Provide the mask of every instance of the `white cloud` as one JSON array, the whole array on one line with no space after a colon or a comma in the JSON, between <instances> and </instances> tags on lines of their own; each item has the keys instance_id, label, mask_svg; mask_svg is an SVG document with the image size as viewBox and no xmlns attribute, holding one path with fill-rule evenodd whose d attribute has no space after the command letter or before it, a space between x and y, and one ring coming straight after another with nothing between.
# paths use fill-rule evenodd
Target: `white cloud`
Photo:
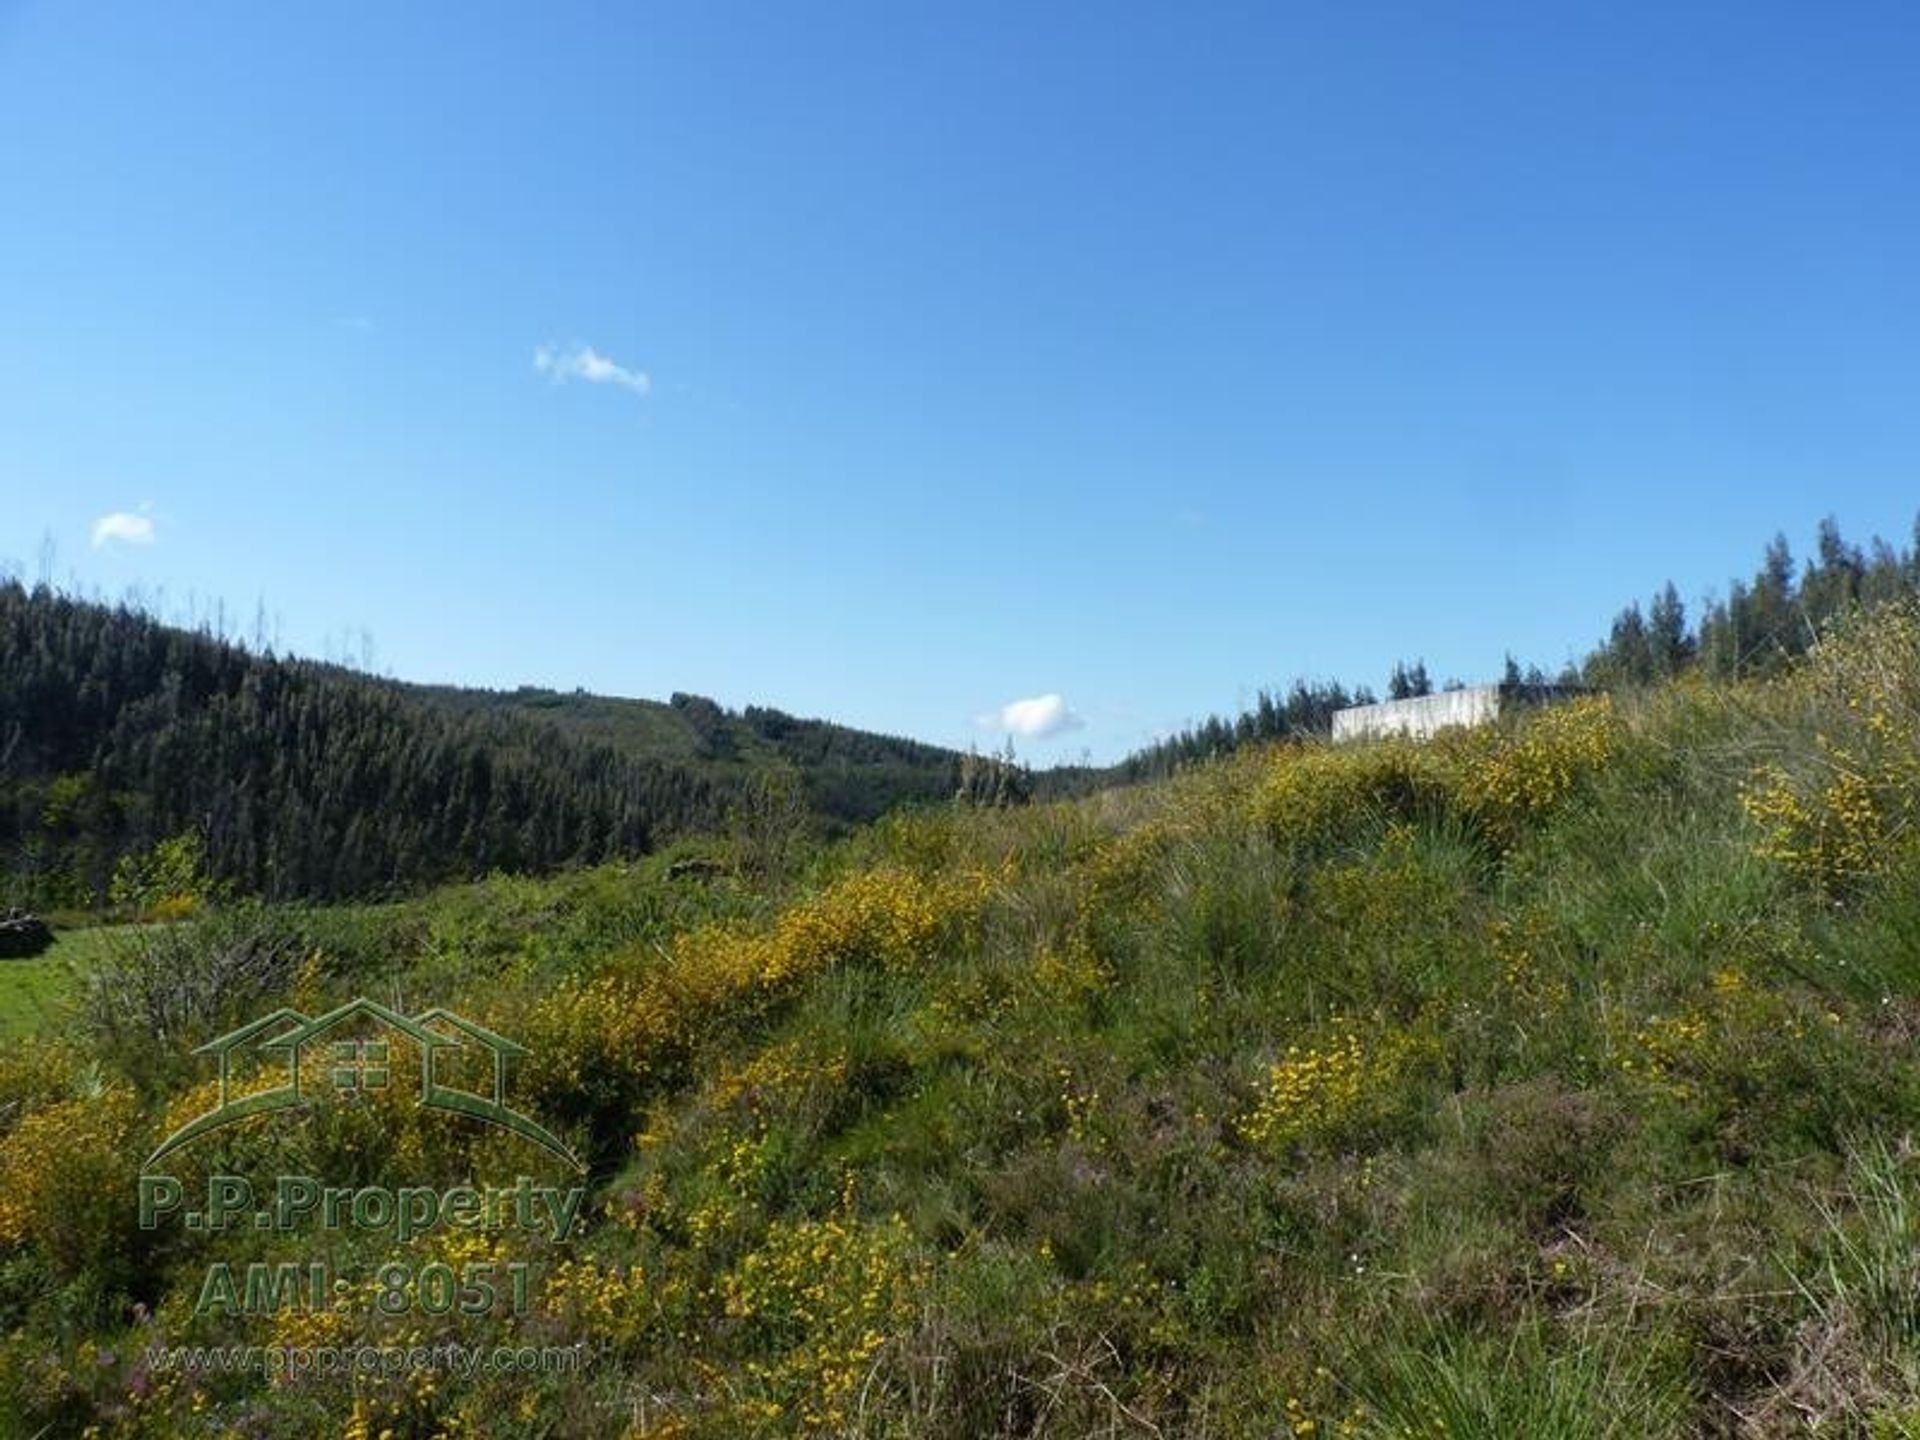
<instances>
[{"instance_id":1,"label":"white cloud","mask_svg":"<svg viewBox=\"0 0 1920 1440\"><path fill-rule=\"evenodd\" d=\"M652 390L652 379L645 371L625 367L588 345L576 343L565 349L551 345L541 345L534 352L533 364L536 371L546 375L556 384L575 379L597 384L613 384L629 390L637 396L646 397Z\"/></svg>"},{"instance_id":2,"label":"white cloud","mask_svg":"<svg viewBox=\"0 0 1920 1440\"><path fill-rule=\"evenodd\" d=\"M993 713L980 717L979 724L984 728L1001 730L1027 739L1047 739L1082 728L1086 722L1056 692L1045 695L1012 701Z\"/></svg>"},{"instance_id":3,"label":"white cloud","mask_svg":"<svg viewBox=\"0 0 1920 1440\"><path fill-rule=\"evenodd\" d=\"M115 511L98 517L91 526L91 539L93 548L98 549L114 542L136 545L150 545L156 541L156 531L152 519L144 514L125 511Z\"/></svg>"}]
</instances>

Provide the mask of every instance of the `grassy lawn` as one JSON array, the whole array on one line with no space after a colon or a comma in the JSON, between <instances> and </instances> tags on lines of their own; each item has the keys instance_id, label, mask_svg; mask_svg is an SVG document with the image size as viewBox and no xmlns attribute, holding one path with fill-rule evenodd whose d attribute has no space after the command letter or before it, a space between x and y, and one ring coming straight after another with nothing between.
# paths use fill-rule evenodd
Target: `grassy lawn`
<instances>
[{"instance_id":1,"label":"grassy lawn","mask_svg":"<svg viewBox=\"0 0 1920 1440\"><path fill-rule=\"evenodd\" d=\"M29 960L0 960L0 1040L12 1040L32 1033L48 1025L73 989L76 975L98 961L131 927L100 925L57 932L57 943L42 956Z\"/></svg>"}]
</instances>

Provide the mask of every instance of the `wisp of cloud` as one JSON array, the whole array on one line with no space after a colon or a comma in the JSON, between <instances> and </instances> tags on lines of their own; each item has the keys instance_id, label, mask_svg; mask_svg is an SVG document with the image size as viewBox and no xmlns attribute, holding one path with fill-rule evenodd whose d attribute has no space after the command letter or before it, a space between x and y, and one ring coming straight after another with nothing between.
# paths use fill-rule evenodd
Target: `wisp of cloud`
<instances>
[{"instance_id":1,"label":"wisp of cloud","mask_svg":"<svg viewBox=\"0 0 1920 1440\"><path fill-rule=\"evenodd\" d=\"M625 388L641 398L651 393L652 379L645 371L624 367L587 344L577 343L564 349L553 345L540 345L534 352L533 367L556 384L576 379L595 384L610 384Z\"/></svg>"},{"instance_id":2,"label":"wisp of cloud","mask_svg":"<svg viewBox=\"0 0 1920 1440\"><path fill-rule=\"evenodd\" d=\"M152 545L156 540L156 531L152 519L146 515L127 511L114 511L98 517L91 526L91 541L93 548L98 549L115 542L137 545Z\"/></svg>"}]
</instances>

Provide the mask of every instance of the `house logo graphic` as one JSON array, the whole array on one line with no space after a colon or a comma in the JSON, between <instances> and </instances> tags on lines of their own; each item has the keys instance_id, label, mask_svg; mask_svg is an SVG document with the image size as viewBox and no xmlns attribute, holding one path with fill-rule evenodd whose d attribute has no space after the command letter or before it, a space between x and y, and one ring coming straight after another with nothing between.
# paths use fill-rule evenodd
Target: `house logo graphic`
<instances>
[{"instance_id":1,"label":"house logo graphic","mask_svg":"<svg viewBox=\"0 0 1920 1440\"><path fill-rule=\"evenodd\" d=\"M256 1115L302 1107L302 1089L322 1082L347 1095L387 1088L395 1046L415 1046L420 1057L420 1106L481 1120L521 1136L584 1172L586 1167L550 1130L504 1103L508 1062L530 1052L511 1040L439 1006L411 1018L362 996L314 1018L284 1007L197 1047L193 1053L213 1056L218 1064L219 1098L214 1108L186 1122L163 1141L146 1160L147 1169L198 1137ZM462 1051L490 1054L492 1065L491 1095L461 1089L443 1081L439 1062L446 1053ZM262 1055L285 1069L283 1084L231 1098L228 1083L235 1056ZM381 1032L381 1038L357 1038L370 1029Z\"/></svg>"}]
</instances>

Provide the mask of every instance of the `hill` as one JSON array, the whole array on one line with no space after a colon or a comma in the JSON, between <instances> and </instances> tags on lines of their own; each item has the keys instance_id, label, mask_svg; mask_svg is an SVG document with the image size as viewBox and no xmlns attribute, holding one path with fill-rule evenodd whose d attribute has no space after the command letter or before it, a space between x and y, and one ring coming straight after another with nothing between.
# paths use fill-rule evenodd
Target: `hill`
<instances>
[{"instance_id":1,"label":"hill","mask_svg":"<svg viewBox=\"0 0 1920 1440\"><path fill-rule=\"evenodd\" d=\"M670 763L721 787L767 771L789 771L796 776L811 810L842 827L873 820L899 804L951 799L961 756L953 750L752 705L741 711L727 710L708 697L678 692L665 702L525 687L510 690L408 685L402 691L461 716L504 716L548 725L583 742L606 747L624 755Z\"/></svg>"},{"instance_id":2,"label":"hill","mask_svg":"<svg viewBox=\"0 0 1920 1440\"><path fill-rule=\"evenodd\" d=\"M144 612L0 583L0 855L7 856L9 903L88 908L109 899L124 865L149 866L158 847L188 836L217 882L275 898L384 895L496 870L535 872L642 854L677 837L721 831L743 807L784 806L784 823L832 832L905 804L952 796L964 761L954 752L752 707L739 716L692 695L663 704L525 690L505 693L403 685L328 664L256 653L211 632L167 626Z\"/></svg>"},{"instance_id":3,"label":"hill","mask_svg":"<svg viewBox=\"0 0 1920 1440\"><path fill-rule=\"evenodd\" d=\"M1687 675L1429 743L1257 745L1169 780L1071 801L896 815L755 885L675 883L660 862L453 889L394 907L219 909L198 924L140 930L59 1035L0 1056L0 1391L37 1427L292 1433L342 1414L367 1433L956 1436L1646 1436L1911 1433L1920 1415L1916 1338L1920 989L1920 609L1902 602L1841 613L1817 646L1753 679ZM371 1297L382 1265L531 1267L525 1313L345 1307L253 1316L196 1307L210 1264L308 1261L316 1236L137 1229L124 1196L130 1164L212 1084L189 1046L283 1002L310 1014L361 993L451 1007L528 1049L510 1094L589 1161L583 1228L331 1234L328 1264ZM551 1159L411 1104L401 1076L386 1091L288 1125L248 1121L184 1170L332 1176L370 1187L553 1175ZM458 1343L589 1358L585 1370L365 1377L157 1371L149 1345Z\"/></svg>"}]
</instances>

